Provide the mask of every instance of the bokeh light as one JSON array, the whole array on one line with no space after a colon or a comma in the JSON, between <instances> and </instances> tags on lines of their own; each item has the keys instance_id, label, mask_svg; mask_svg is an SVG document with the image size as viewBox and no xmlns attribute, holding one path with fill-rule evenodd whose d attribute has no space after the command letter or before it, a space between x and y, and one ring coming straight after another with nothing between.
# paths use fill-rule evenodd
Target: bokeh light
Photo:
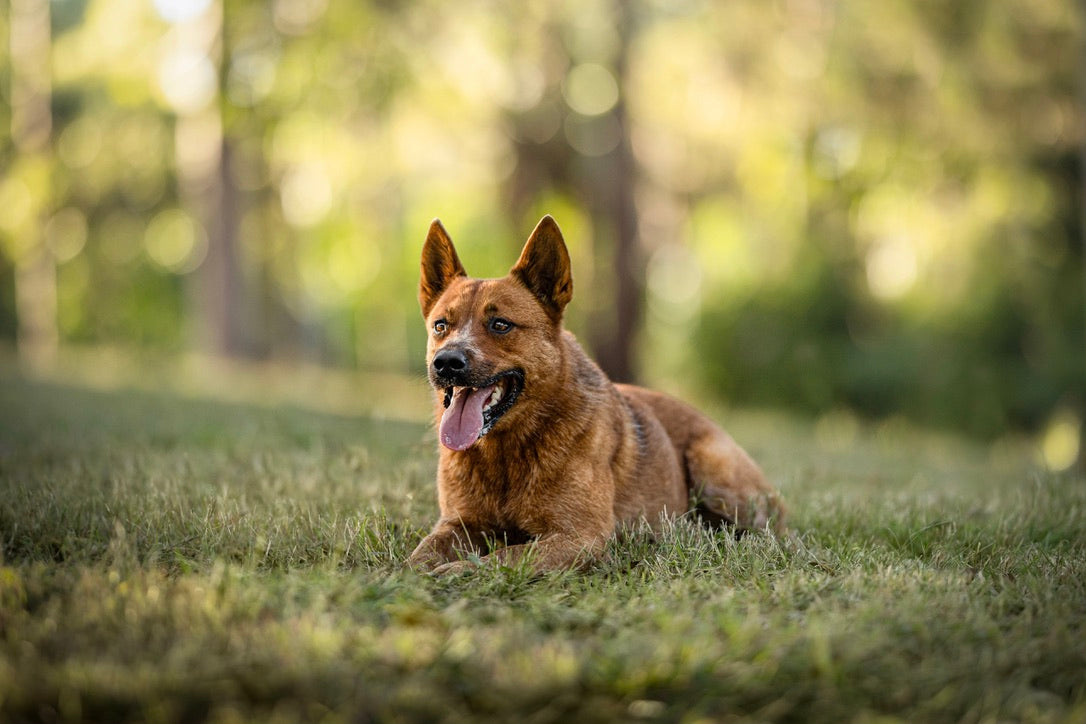
<instances>
[{"instance_id":1,"label":"bokeh light","mask_svg":"<svg viewBox=\"0 0 1086 724\"><path fill-rule=\"evenodd\" d=\"M327 214L331 207L333 199L333 191L328 174L320 163L307 163L287 169L280 184L280 192L283 214L287 222L295 226L302 227L312 226L322 220Z\"/></svg>"},{"instance_id":2,"label":"bokeh light","mask_svg":"<svg viewBox=\"0 0 1086 724\"><path fill-rule=\"evenodd\" d=\"M570 70L562 85L563 96L571 108L578 113L587 116L601 115L612 109L619 99L619 89L614 75L604 66L594 63L584 63L575 66Z\"/></svg>"},{"instance_id":3,"label":"bokeh light","mask_svg":"<svg viewBox=\"0 0 1086 724\"><path fill-rule=\"evenodd\" d=\"M147 255L155 264L168 271L179 274L189 273L199 267L207 253L208 240L205 231L201 225L182 209L167 209L158 213L150 222L145 233L144 244Z\"/></svg>"},{"instance_id":4,"label":"bokeh light","mask_svg":"<svg viewBox=\"0 0 1086 724\"><path fill-rule=\"evenodd\" d=\"M917 256L910 239L902 234L882 239L876 242L866 254L865 263L867 283L873 295L884 300L893 300L902 297L912 288L917 278L918 270Z\"/></svg>"},{"instance_id":5,"label":"bokeh light","mask_svg":"<svg viewBox=\"0 0 1086 724\"><path fill-rule=\"evenodd\" d=\"M1040 451L1044 465L1051 471L1063 471L1069 468L1079 459L1082 434L1082 420L1070 409L1059 409L1048 423L1041 438Z\"/></svg>"},{"instance_id":6,"label":"bokeh light","mask_svg":"<svg viewBox=\"0 0 1086 724\"><path fill-rule=\"evenodd\" d=\"M207 107L215 97L217 92L217 77L214 64L205 52L196 49L184 48L176 48L164 56L160 65L158 75L159 87L165 99L173 109L182 114L193 114Z\"/></svg>"},{"instance_id":7,"label":"bokeh light","mask_svg":"<svg viewBox=\"0 0 1086 724\"><path fill-rule=\"evenodd\" d=\"M159 16L170 23L184 23L195 19L202 15L212 5L212 0L153 0L154 7Z\"/></svg>"},{"instance_id":8,"label":"bokeh light","mask_svg":"<svg viewBox=\"0 0 1086 724\"><path fill-rule=\"evenodd\" d=\"M46 242L57 261L62 263L70 261L82 251L86 243L88 231L86 217L80 209L73 207L66 207L56 212L48 221L45 228L45 234Z\"/></svg>"}]
</instances>

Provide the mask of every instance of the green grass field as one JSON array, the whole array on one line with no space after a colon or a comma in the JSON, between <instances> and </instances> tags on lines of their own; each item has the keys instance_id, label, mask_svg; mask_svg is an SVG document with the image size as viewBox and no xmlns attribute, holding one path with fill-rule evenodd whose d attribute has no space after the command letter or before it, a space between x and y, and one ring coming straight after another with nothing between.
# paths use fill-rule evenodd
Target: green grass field
<instances>
[{"instance_id":1,"label":"green grass field","mask_svg":"<svg viewBox=\"0 0 1086 724\"><path fill-rule=\"evenodd\" d=\"M0 380L0 720L361 720L670 721L737 720L1086 721L1086 480L1080 475L1043 473L1012 457L892 426L818 439L807 423L766 414L719 415L779 484L792 508L797 543L753 535L737 540L681 520L659 537L635 530L590 571L532 578L522 570L490 569L439 581L404 570L402 562L435 517L435 442L427 426L266 405L225 404L165 393L105 392L27 381L8 372Z\"/></svg>"}]
</instances>

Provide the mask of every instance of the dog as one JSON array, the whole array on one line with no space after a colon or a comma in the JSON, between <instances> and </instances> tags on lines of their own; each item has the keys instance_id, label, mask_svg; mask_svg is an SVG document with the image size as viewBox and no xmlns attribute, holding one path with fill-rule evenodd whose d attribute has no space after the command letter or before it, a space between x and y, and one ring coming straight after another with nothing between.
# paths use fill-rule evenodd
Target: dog
<instances>
[{"instance_id":1,"label":"dog","mask_svg":"<svg viewBox=\"0 0 1086 724\"><path fill-rule=\"evenodd\" d=\"M749 455L712 421L681 401L644 388L611 382L561 323L573 290L569 255L559 225L548 214L538 223L508 275L499 279L469 278L443 225L434 219L422 250L419 300L429 333L427 349L428 379L435 392L435 414L441 447L437 475L440 519L408 558L410 567L437 575L462 571L481 564L517 565L525 561L535 572L587 567L602 553L609 538L623 527L643 519L658 527L663 519L693 510L711 524L733 526L737 532L760 529L784 532L785 509L778 494Z\"/></svg>"}]
</instances>

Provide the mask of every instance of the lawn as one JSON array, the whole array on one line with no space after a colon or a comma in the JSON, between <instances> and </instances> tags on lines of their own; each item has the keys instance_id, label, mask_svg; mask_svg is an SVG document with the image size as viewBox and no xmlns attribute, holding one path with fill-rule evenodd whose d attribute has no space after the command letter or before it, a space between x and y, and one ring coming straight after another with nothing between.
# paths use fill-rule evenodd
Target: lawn
<instances>
[{"instance_id":1,"label":"lawn","mask_svg":"<svg viewBox=\"0 0 1086 724\"><path fill-rule=\"evenodd\" d=\"M656 538L639 530L610 545L608 558L584 573L556 573L534 579L521 569L489 569L438 581L403 569L403 561L435 517L433 433L425 425L269 404L226 403L166 392L102 391L23 379L9 371L0 375L0 720L388 720L645 721L760 720L1086 721L1086 478L1036 471L1011 448L996 451L891 425L855 430L847 418L818 426L771 414L732 412L717 415L765 466L791 504L796 541L715 534L683 519Z\"/></svg>"}]
</instances>

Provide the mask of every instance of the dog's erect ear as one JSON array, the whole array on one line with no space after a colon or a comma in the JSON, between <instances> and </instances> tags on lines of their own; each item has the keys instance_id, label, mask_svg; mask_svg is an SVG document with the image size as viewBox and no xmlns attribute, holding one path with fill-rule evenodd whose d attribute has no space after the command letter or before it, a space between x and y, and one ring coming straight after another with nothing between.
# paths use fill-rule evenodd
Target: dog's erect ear
<instances>
[{"instance_id":1,"label":"dog's erect ear","mask_svg":"<svg viewBox=\"0 0 1086 724\"><path fill-rule=\"evenodd\" d=\"M448 234L438 219L433 219L422 251L419 290L419 301L424 317L428 316L433 305L454 278L467 275L457 255L456 251Z\"/></svg>"},{"instance_id":2,"label":"dog's erect ear","mask_svg":"<svg viewBox=\"0 0 1086 724\"><path fill-rule=\"evenodd\" d=\"M510 275L522 282L540 301L551 317L556 321L561 319L564 308L572 298L573 290L570 259L562 234L555 220L549 215L545 215L539 222L527 241L517 262L511 270Z\"/></svg>"}]
</instances>

